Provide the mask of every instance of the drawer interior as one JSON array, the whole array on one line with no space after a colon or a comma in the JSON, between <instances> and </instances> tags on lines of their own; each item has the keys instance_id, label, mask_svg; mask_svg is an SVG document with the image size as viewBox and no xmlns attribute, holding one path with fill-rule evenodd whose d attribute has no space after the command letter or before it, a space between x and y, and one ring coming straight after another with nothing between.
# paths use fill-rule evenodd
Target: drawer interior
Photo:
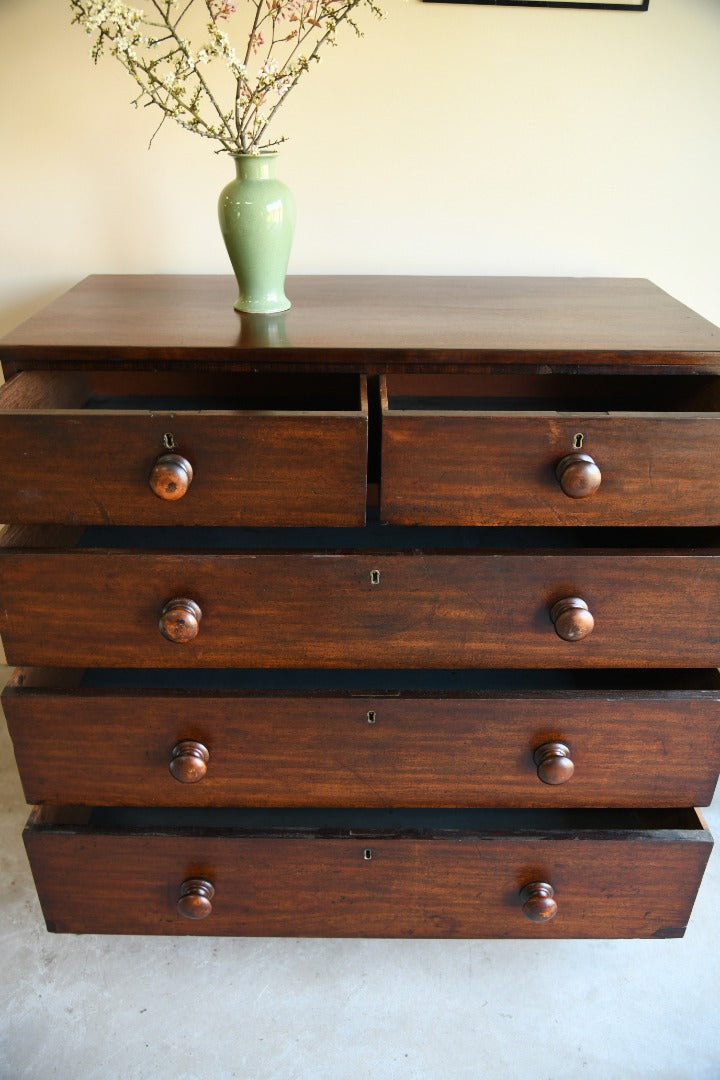
<instances>
[{"instance_id":1,"label":"drawer interior","mask_svg":"<svg viewBox=\"0 0 720 1080\"><path fill-rule=\"evenodd\" d=\"M189 411L238 412L363 412L367 407L364 379L355 375L331 374L321 377L302 374L207 373L123 372L102 371L84 372L54 372L31 371L20 373L0 390L0 407L19 411L56 410L167 412Z\"/></svg>"},{"instance_id":2,"label":"drawer interior","mask_svg":"<svg viewBox=\"0 0 720 1080\"><path fill-rule=\"evenodd\" d=\"M704 375L611 375L607 376L579 375L571 377L558 375L399 375L387 375L383 385L384 405L387 413L412 411L465 412L604 412L716 412L720 407L720 377Z\"/></svg>"},{"instance_id":3,"label":"drawer interior","mask_svg":"<svg viewBox=\"0 0 720 1080\"><path fill-rule=\"evenodd\" d=\"M653 833L674 838L680 833L703 838L707 836L706 826L693 808L618 809L337 809L290 808L88 807L36 807L29 823L33 829L80 829L101 833L190 830L264 836L313 836L347 838L372 838L454 836L459 837L512 836L517 838L572 831L580 836L602 833L622 834Z\"/></svg>"}]
</instances>

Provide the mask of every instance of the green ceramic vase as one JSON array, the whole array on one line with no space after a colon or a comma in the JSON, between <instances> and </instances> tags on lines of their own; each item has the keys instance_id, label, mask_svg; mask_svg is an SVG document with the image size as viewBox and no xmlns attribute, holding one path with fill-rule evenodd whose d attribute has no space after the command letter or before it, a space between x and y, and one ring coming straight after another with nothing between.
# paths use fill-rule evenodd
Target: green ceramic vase
<instances>
[{"instance_id":1,"label":"green ceramic vase","mask_svg":"<svg viewBox=\"0 0 720 1080\"><path fill-rule=\"evenodd\" d=\"M234 155L237 177L222 190L219 201L219 218L221 230L238 284L239 296L234 306L237 311L262 314L283 311L290 307L284 287L295 224L295 205L293 196L287 186L275 177L277 154L262 153L258 155Z\"/></svg>"}]
</instances>

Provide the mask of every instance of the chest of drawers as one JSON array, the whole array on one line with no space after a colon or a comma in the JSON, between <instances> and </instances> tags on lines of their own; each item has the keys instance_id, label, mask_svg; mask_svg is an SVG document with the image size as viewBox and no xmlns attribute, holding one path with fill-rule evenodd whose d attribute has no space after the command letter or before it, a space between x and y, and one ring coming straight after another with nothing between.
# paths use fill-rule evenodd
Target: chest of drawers
<instances>
[{"instance_id":1,"label":"chest of drawers","mask_svg":"<svg viewBox=\"0 0 720 1080\"><path fill-rule=\"evenodd\" d=\"M31 815L24 839L49 929L101 933L549 937L680 936L687 922L713 841L695 807L711 801L720 764L720 470L720 331L650 284L640 280L297 278L289 283L293 309L280 316L238 316L232 309L233 281L215 277L92 277L15 331L0 347L7 382L0 392L0 517L7 522L0 549L0 621L8 662L18 666L2 698Z\"/></svg>"}]
</instances>

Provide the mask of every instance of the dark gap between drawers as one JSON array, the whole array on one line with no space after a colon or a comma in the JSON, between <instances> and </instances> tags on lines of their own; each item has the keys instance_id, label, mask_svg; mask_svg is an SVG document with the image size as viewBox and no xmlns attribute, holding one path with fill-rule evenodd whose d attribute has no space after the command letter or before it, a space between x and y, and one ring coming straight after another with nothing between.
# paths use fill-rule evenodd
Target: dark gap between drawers
<instances>
[{"instance_id":1,"label":"dark gap between drawers","mask_svg":"<svg viewBox=\"0 0 720 1080\"><path fill-rule=\"evenodd\" d=\"M194 691L246 691L301 692L316 691L339 694L366 693L434 692L443 693L551 692L584 693L695 693L699 691L715 694L720 693L720 673L715 669L645 669L639 670L613 669L559 670L533 669L449 670L344 670L186 669L101 669L84 670L79 686L88 689L136 689Z\"/></svg>"},{"instance_id":2,"label":"dark gap between drawers","mask_svg":"<svg viewBox=\"0 0 720 1080\"><path fill-rule=\"evenodd\" d=\"M453 412L549 412L553 413L654 412L716 412L720 404L720 380L715 376L612 375L608 376L507 375L485 376L449 375L440 377L423 375L387 375L388 407L390 412L415 411Z\"/></svg>"},{"instance_id":3,"label":"dark gap between drawers","mask_svg":"<svg viewBox=\"0 0 720 1080\"><path fill-rule=\"evenodd\" d=\"M699 550L720 548L720 530L713 528L651 527L561 527L389 526L371 521L364 527L328 528L309 527L287 528L254 528L190 526L91 526L84 529L74 545L80 548L112 548L157 550L291 551L342 551L352 550L388 552L432 550L503 551L622 549Z\"/></svg>"},{"instance_id":4,"label":"dark gap between drawers","mask_svg":"<svg viewBox=\"0 0 720 1080\"><path fill-rule=\"evenodd\" d=\"M355 809L273 808L269 809L223 808L147 808L102 807L90 809L82 824L90 830L117 831L181 829L185 832L229 830L261 835L302 835L370 838L415 835L455 835L459 838L501 834L540 834L558 832L583 834L600 831L629 833L691 831L702 837L704 830L695 810L685 808L626 810L602 809L431 809ZM62 824L63 808L45 808L38 825ZM74 825L83 816L71 813Z\"/></svg>"},{"instance_id":5,"label":"dark gap between drawers","mask_svg":"<svg viewBox=\"0 0 720 1080\"><path fill-rule=\"evenodd\" d=\"M228 411L301 412L357 412L361 409L360 382L358 375L327 375L320 379L311 375L270 375L205 373L201 377L191 374L175 373L173 377L173 392L167 393L167 375L151 373L126 373L121 384L113 373L95 372L87 375L88 387L87 396L80 406L87 410L174 412Z\"/></svg>"}]
</instances>

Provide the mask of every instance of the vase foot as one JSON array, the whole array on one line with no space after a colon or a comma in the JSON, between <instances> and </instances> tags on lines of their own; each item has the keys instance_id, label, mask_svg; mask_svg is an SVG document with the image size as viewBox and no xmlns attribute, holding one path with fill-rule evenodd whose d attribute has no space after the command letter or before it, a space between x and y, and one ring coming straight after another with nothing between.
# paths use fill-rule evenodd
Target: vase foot
<instances>
[{"instance_id":1,"label":"vase foot","mask_svg":"<svg viewBox=\"0 0 720 1080\"><path fill-rule=\"evenodd\" d=\"M238 298L234 305L234 310L241 313L250 314L267 315L276 314L287 310L291 307L291 303L287 298L283 298L271 303L267 303L248 301Z\"/></svg>"}]
</instances>

